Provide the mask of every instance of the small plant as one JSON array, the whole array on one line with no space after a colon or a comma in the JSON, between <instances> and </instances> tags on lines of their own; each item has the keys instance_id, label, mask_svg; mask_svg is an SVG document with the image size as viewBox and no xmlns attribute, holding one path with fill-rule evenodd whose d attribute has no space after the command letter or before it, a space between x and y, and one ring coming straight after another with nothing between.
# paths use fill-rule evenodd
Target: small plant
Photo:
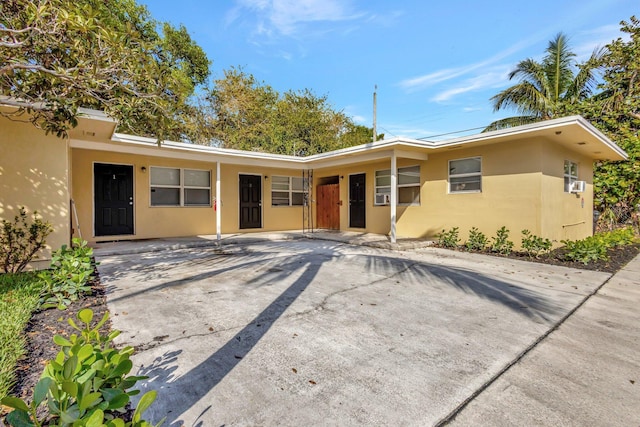
<instances>
[{"instance_id":1,"label":"small plant","mask_svg":"<svg viewBox=\"0 0 640 427\"><path fill-rule=\"evenodd\" d=\"M3 219L0 234L0 264L4 273L17 273L23 271L26 267L36 256L37 252L44 248L48 235L53 231L50 223L43 221L38 215L37 211L34 212L30 222L28 216L24 207L20 207L18 214L14 218L14 222L8 221Z\"/></svg>"},{"instance_id":2,"label":"small plant","mask_svg":"<svg viewBox=\"0 0 640 427\"><path fill-rule=\"evenodd\" d=\"M562 242L565 246L565 258L572 261L581 262L586 265L586 264L600 260L608 260L607 249L607 245L603 239L594 236L583 239L575 241L563 240Z\"/></svg>"},{"instance_id":3,"label":"small plant","mask_svg":"<svg viewBox=\"0 0 640 427\"><path fill-rule=\"evenodd\" d=\"M454 227L447 231L443 230L438 236L438 240L437 245L441 247L448 248L457 248L460 240L459 235L459 227Z\"/></svg>"},{"instance_id":4,"label":"small plant","mask_svg":"<svg viewBox=\"0 0 640 427\"><path fill-rule=\"evenodd\" d=\"M551 240L534 235L529 230L525 229L526 230L522 230L522 247L524 251L529 257L533 257L538 258L542 254L549 252L552 248L552 244Z\"/></svg>"},{"instance_id":5,"label":"small plant","mask_svg":"<svg viewBox=\"0 0 640 427\"><path fill-rule=\"evenodd\" d=\"M12 426L43 426L56 425L124 427L128 426L145 427L151 424L141 419L141 415L155 399L156 391L150 391L142 397L131 422L127 423L117 416L125 410L131 396L139 393L139 390L129 390L139 380L147 378L140 376L127 376L133 366L129 357L133 352L133 348L128 346L119 351L111 346L113 340L120 332L114 331L107 335L102 335L99 330L108 321L108 313L92 328L93 313L89 308L79 311L77 317L83 327L79 327L71 318L68 323L80 334L72 334L68 339L57 334L53 341L62 348L54 360L47 364L39 381L34 388L32 401L29 405L21 399L14 397L5 397L0 402L4 405L15 409L5 419ZM43 404L47 405L47 413L43 416L38 417L38 408Z\"/></svg>"},{"instance_id":6,"label":"small plant","mask_svg":"<svg viewBox=\"0 0 640 427\"><path fill-rule=\"evenodd\" d=\"M90 292L91 288L87 284L92 277L95 265L92 261L93 249L87 246L87 242L73 239L72 247L63 246L52 254L51 269L39 273L38 277L44 285L41 297L42 309L54 307L63 310L73 301L77 300L82 294Z\"/></svg>"},{"instance_id":7,"label":"small plant","mask_svg":"<svg viewBox=\"0 0 640 427\"><path fill-rule=\"evenodd\" d=\"M514 243L508 239L510 231L504 226L497 230L496 236L492 238L493 243L491 244L491 248L492 252L496 252L505 255L509 255L513 249Z\"/></svg>"},{"instance_id":8,"label":"small plant","mask_svg":"<svg viewBox=\"0 0 640 427\"><path fill-rule=\"evenodd\" d=\"M475 227L472 227L469 232L469 237L465 245L466 249L469 251L481 251L488 245L488 240L486 236Z\"/></svg>"},{"instance_id":9,"label":"small plant","mask_svg":"<svg viewBox=\"0 0 640 427\"><path fill-rule=\"evenodd\" d=\"M631 244L635 241L635 234L633 228L628 227L607 232L597 234L578 241L563 240L562 242L565 246L565 258L572 261L581 262L586 265L591 262L595 262L601 260L608 260L608 249L619 246L623 246Z\"/></svg>"}]
</instances>

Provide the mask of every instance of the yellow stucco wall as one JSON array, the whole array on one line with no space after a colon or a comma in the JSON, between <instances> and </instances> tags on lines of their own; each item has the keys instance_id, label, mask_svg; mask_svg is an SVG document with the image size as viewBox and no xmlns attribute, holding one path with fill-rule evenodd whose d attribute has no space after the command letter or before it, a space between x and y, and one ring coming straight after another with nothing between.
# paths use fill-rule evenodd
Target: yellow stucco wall
<instances>
[{"instance_id":1,"label":"yellow stucco wall","mask_svg":"<svg viewBox=\"0 0 640 427\"><path fill-rule=\"evenodd\" d=\"M402 237L414 237L433 238L444 229L459 227L460 238L465 241L471 228L476 227L491 238L501 226L506 226L510 231L510 237L519 247L522 229L528 229L534 234L555 240L583 238L591 234L592 196L592 161L542 140L529 139L503 144L493 144L468 148L455 148L430 154L426 162L399 158L397 166L421 165L421 206L397 206L397 236ZM386 206L374 206L374 182L375 170L390 168L389 161L314 170L315 186L322 178L334 175L344 176L340 181L340 196L343 202L340 212L340 226L341 230L360 231L384 234L390 233L390 208ZM448 193L448 161L479 156L482 160L482 193ZM349 229L348 188L348 176L355 173L366 173L366 229ZM580 173L579 179L587 181L587 191L578 197L563 191L563 170L565 158L579 163ZM582 221L582 224L561 227Z\"/></svg>"},{"instance_id":2,"label":"yellow stucco wall","mask_svg":"<svg viewBox=\"0 0 640 427\"><path fill-rule=\"evenodd\" d=\"M67 146L68 141L50 135L46 137L43 131L37 129L29 123L18 123L0 117L0 219L12 220L22 205L30 212L37 211L43 219L52 224L53 232L47 239L47 248L38 257L33 266L39 268L48 266L51 254L51 249L55 250L70 240L68 174L69 166Z\"/></svg>"},{"instance_id":3,"label":"yellow stucco wall","mask_svg":"<svg viewBox=\"0 0 640 427\"><path fill-rule=\"evenodd\" d=\"M545 143L543 153L543 168L541 202L542 200L541 220L543 236L553 240L555 244L559 245L561 240L577 240L591 235L593 228L593 161L578 154L549 143ZM584 193L573 194L564 192L564 160L568 160L578 164L578 180L586 181L586 188Z\"/></svg>"},{"instance_id":4,"label":"yellow stucco wall","mask_svg":"<svg viewBox=\"0 0 640 427\"><path fill-rule=\"evenodd\" d=\"M150 205L150 166L200 169L211 171L211 196L215 199L216 166L215 162L203 162L80 149L72 149L73 185L72 194L78 209L80 226L83 239L91 242L126 239L144 239L158 237L172 237L216 234L216 213L213 207L155 207ZM302 229L302 207L271 207L271 179L263 179L274 175L287 176L302 176L301 171L270 168L258 168L254 166L221 165L221 223L222 233ZM134 235L129 235L96 237L94 232L93 185L93 163L107 163L132 165L134 170ZM260 175L262 184L263 227L258 229L239 229L239 178L240 174ZM144 165L146 172L141 171Z\"/></svg>"}]
</instances>

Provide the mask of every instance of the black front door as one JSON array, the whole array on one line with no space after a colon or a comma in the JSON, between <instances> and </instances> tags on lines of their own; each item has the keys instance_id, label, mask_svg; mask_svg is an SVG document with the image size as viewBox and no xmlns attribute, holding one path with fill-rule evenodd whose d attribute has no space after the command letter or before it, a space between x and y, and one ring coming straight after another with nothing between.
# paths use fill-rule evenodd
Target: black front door
<instances>
[{"instance_id":1,"label":"black front door","mask_svg":"<svg viewBox=\"0 0 640 427\"><path fill-rule=\"evenodd\" d=\"M122 235L133 234L133 166L104 164L96 163L94 167L94 188L95 236Z\"/></svg>"},{"instance_id":2,"label":"black front door","mask_svg":"<svg viewBox=\"0 0 640 427\"><path fill-rule=\"evenodd\" d=\"M366 174L349 175L349 226L352 228L366 228L365 215L365 182Z\"/></svg>"},{"instance_id":3,"label":"black front door","mask_svg":"<svg viewBox=\"0 0 640 427\"><path fill-rule=\"evenodd\" d=\"M261 180L261 176L251 175L240 175L240 183L239 187L240 195L240 229L253 228L261 228L262 226L261 222L262 214L261 208L262 202Z\"/></svg>"}]
</instances>

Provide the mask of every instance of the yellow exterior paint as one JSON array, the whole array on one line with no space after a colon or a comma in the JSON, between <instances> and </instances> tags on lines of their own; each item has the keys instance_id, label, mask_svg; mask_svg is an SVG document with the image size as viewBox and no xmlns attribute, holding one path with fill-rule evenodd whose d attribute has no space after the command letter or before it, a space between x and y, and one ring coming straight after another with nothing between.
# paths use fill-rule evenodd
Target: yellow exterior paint
<instances>
[{"instance_id":1,"label":"yellow exterior paint","mask_svg":"<svg viewBox=\"0 0 640 427\"><path fill-rule=\"evenodd\" d=\"M211 172L211 195L221 212L221 233L298 230L310 224L303 224L303 208L299 206L272 206L271 187L275 175L301 177L303 169L313 169L313 200L317 199L316 187L330 177L340 177L340 230L387 234L391 232L390 206L375 206L375 171L390 168L392 150L396 150L398 167L420 166L420 204L397 207L397 237L433 238L444 229L458 227L463 242L472 226L492 237L500 227L507 226L517 247L523 229L558 242L564 239L579 239L592 234L593 160L601 157L619 160L625 156L594 129L574 118L539 129L525 128L508 133L483 134L472 140L458 140L442 145L409 140L383 141L374 146L362 146L350 151L330 153L310 160L306 159L219 150L176 144L159 147L153 141L113 134L115 123L98 114L81 118L69 141L48 136L28 123L19 123L0 118L0 218L12 219L19 206L26 206L29 211L38 210L56 229L47 242L53 249L69 243L71 234L92 242L114 240L188 236L216 234L216 212L213 205L204 207L151 207L150 202L150 171L153 166L207 170ZM94 186L93 167L95 163L131 165L134 171L134 234L119 236L94 236ZM262 227L254 229L240 229L239 177L243 174L260 176L262 199ZM448 161L477 156L482 158L482 192L448 194ZM360 173L366 174L366 228L349 228L349 176ZM564 160L579 164L579 179L587 183L586 191L578 195L564 192ZM221 161L221 195L216 194L216 161ZM78 222L70 214L70 199L74 199L78 214ZM318 208L312 203L314 224Z\"/></svg>"},{"instance_id":2,"label":"yellow exterior paint","mask_svg":"<svg viewBox=\"0 0 640 427\"><path fill-rule=\"evenodd\" d=\"M215 199L216 163L174 159L82 149L72 149L73 179L73 195L79 214L79 221L83 239L92 242L133 239L145 239L157 237L173 237L216 234L216 213L213 206L205 207L158 207L150 205L150 168L154 166L207 170L211 171L211 197ZM278 231L302 228L302 208L298 206L286 207L271 207L271 180L263 178L275 175L284 176L302 176L299 170L248 167L235 165L221 165L221 195L218 206L221 206L221 224L223 233L232 233L256 231ZM134 170L134 235L95 236L94 230L93 187L93 163L99 163L132 165ZM239 220L239 174L260 175L263 184L262 191L263 227L258 229L240 229ZM147 171L142 171L143 165Z\"/></svg>"},{"instance_id":3,"label":"yellow exterior paint","mask_svg":"<svg viewBox=\"0 0 640 427\"><path fill-rule=\"evenodd\" d=\"M580 239L592 234L592 187L593 169L591 160L544 140L526 139L504 144L489 144L478 147L441 150L430 155L427 161L398 158L398 167L420 165L422 186L420 206L397 206L397 236L402 237L435 238L442 230L458 227L462 242L466 239L471 228L476 227L488 236L493 236L500 227L504 226L510 230L510 238L519 246L522 230L527 229L536 235L549 238L558 243L563 239ZM375 171L390 168L390 161L314 171L317 184L322 178L334 175L345 176L340 182L340 193L343 204L340 210L340 230L390 234L390 206L374 206L374 183ZM482 160L482 191L477 193L448 193L448 161L480 156ZM348 176L355 173L366 173L366 229L349 229L348 204ZM579 195L564 192L563 176L565 159L579 162L579 179L587 181L587 190Z\"/></svg>"},{"instance_id":4,"label":"yellow exterior paint","mask_svg":"<svg viewBox=\"0 0 640 427\"><path fill-rule=\"evenodd\" d=\"M45 136L44 132L27 123L14 122L0 117L0 219L12 221L21 206L25 207L29 213L37 211L42 218L53 226L53 233L46 239L47 247L38 257L33 266L39 268L48 266L52 251L69 242L70 230L69 220L70 202L68 180L69 167L68 156L68 141L51 135Z\"/></svg>"}]
</instances>

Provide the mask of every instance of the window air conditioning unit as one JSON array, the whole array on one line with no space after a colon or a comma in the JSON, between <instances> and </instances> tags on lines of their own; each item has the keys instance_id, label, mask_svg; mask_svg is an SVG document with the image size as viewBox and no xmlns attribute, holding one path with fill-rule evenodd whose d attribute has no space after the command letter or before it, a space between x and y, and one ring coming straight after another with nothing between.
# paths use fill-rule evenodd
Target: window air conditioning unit
<instances>
[{"instance_id":1,"label":"window air conditioning unit","mask_svg":"<svg viewBox=\"0 0 640 427\"><path fill-rule=\"evenodd\" d=\"M571 188L570 192L573 193L581 193L585 191L585 185L586 187L585 181L575 181L571 184Z\"/></svg>"}]
</instances>

